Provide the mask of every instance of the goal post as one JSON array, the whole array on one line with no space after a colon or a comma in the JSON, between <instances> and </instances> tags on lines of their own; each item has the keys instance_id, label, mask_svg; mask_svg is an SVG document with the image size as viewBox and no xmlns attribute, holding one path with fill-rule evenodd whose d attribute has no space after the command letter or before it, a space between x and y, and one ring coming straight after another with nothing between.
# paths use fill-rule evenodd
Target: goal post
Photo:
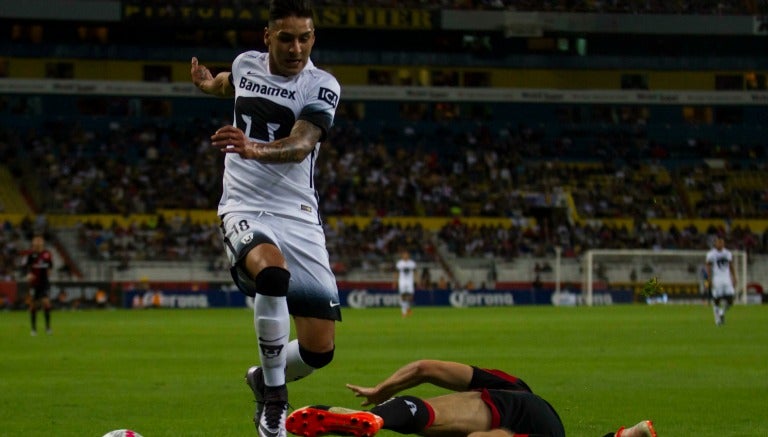
<instances>
[{"instance_id":1,"label":"goal post","mask_svg":"<svg viewBox=\"0 0 768 437\"><path fill-rule=\"evenodd\" d=\"M701 287L704 280L702 273L705 263L707 250L662 250L640 249L593 249L585 252L582 262L582 288L586 305L593 306L596 289L610 290L614 286L638 288L653 278L657 279L663 289L684 295L693 295ZM747 303L748 266L746 252L739 250L732 251L737 281L736 288L736 302Z\"/></svg>"}]
</instances>

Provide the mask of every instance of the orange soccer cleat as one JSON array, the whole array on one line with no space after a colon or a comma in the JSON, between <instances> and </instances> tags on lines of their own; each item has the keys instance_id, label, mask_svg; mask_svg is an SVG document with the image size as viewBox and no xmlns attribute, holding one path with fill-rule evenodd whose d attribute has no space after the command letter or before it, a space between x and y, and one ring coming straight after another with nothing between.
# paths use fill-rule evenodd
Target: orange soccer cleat
<instances>
[{"instance_id":1,"label":"orange soccer cleat","mask_svg":"<svg viewBox=\"0 0 768 437\"><path fill-rule=\"evenodd\" d=\"M315 437L329 434L344 435L359 437L373 437L382 427L384 423L382 418L370 412L348 409L340 407L332 407L317 405L300 408L286 418L286 429L293 434L305 437Z\"/></svg>"},{"instance_id":2,"label":"orange soccer cleat","mask_svg":"<svg viewBox=\"0 0 768 437\"><path fill-rule=\"evenodd\" d=\"M621 427L615 435L617 437L657 437L657 434L653 426L653 423L649 420L645 420L637 424L630 428Z\"/></svg>"}]
</instances>

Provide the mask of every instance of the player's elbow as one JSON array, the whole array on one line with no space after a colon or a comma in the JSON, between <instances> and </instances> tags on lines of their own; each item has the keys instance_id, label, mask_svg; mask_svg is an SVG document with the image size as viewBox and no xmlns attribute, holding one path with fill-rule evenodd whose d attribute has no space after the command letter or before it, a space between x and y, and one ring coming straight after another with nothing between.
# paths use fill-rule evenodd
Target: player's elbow
<instances>
[{"instance_id":1,"label":"player's elbow","mask_svg":"<svg viewBox=\"0 0 768 437\"><path fill-rule=\"evenodd\" d=\"M426 359L416 360L412 365L413 369L413 376L420 381L430 381L434 379L439 373L439 361Z\"/></svg>"},{"instance_id":2,"label":"player's elbow","mask_svg":"<svg viewBox=\"0 0 768 437\"><path fill-rule=\"evenodd\" d=\"M304 161L310 154L314 149L316 143L311 140L304 138L296 138L297 142L296 141L295 153L286 153L285 156L287 162L300 163Z\"/></svg>"}]
</instances>

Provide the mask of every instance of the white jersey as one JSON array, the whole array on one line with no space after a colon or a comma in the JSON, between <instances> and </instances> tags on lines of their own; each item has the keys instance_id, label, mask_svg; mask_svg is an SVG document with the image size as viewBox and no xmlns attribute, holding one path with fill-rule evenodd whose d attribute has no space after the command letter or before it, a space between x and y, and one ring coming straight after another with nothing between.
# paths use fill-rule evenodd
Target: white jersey
<instances>
[{"instance_id":1,"label":"white jersey","mask_svg":"<svg viewBox=\"0 0 768 437\"><path fill-rule=\"evenodd\" d=\"M252 141L269 142L288 136L296 120L306 120L318 126L323 132L323 139L332 125L340 93L340 85L332 75L317 68L309 60L303 71L294 76L286 77L271 74L269 70L269 54L256 51L249 51L239 55L233 62L230 79L235 90L234 125L243 131ZM223 192L218 209L219 216L232 212L249 212L260 211L319 224L318 198L314 182L314 169L320 147L319 141L313 150L302 162L273 164L244 159L237 154L226 154L223 182Z\"/></svg>"},{"instance_id":2,"label":"white jersey","mask_svg":"<svg viewBox=\"0 0 768 437\"><path fill-rule=\"evenodd\" d=\"M398 272L398 287L400 292L414 292L414 286L416 263L411 259L399 259L396 264L396 268Z\"/></svg>"},{"instance_id":3,"label":"white jersey","mask_svg":"<svg viewBox=\"0 0 768 437\"><path fill-rule=\"evenodd\" d=\"M712 249L707 253L706 258L707 264L711 265L711 276L710 281L713 283L726 281L730 283L731 281L731 275L730 268L732 261L732 254L729 250L724 248L723 250Z\"/></svg>"}]
</instances>

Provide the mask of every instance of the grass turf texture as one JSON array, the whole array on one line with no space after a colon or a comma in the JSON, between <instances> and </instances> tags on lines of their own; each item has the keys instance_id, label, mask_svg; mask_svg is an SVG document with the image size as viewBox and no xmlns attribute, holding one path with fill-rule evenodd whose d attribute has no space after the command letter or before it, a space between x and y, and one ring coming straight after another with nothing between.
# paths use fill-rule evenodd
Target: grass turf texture
<instances>
[{"instance_id":1,"label":"grass turf texture","mask_svg":"<svg viewBox=\"0 0 768 437\"><path fill-rule=\"evenodd\" d=\"M356 408L360 402L343 385L347 382L370 386L407 361L422 358L455 360L505 370L526 380L536 392L550 401L559 412L570 436L598 436L646 418L653 419L661 436L768 436L768 417L765 403L768 390L768 306L737 306L730 311L725 327L714 326L711 307L633 305L589 308L521 307L454 309L446 308L416 308L413 317L402 320L397 309L344 310L344 322L338 324L336 357L332 364L308 378L288 385L293 408L320 402ZM254 436L252 395L242 379L246 368L257 361L251 313L245 309L213 309L209 310L136 310L57 312L53 314L54 335L30 337L28 312L0 312L0 337L3 351L0 367L0 436L100 436L112 429L131 428L148 437L177 436ZM430 396L445 392L432 386L410 390L412 394ZM380 436L396 436L393 432L381 431Z\"/></svg>"}]
</instances>

